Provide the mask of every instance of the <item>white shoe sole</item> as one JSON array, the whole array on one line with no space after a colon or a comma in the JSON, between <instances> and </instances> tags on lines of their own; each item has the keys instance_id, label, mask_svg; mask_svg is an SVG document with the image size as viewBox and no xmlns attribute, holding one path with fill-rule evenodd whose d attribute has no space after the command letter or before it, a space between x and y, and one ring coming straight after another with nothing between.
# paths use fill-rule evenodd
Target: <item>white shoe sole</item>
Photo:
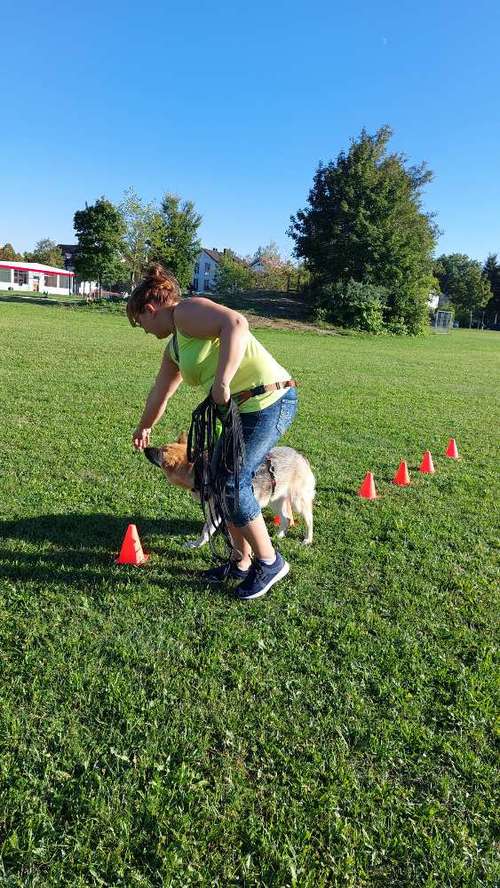
<instances>
[{"instance_id":1,"label":"white shoe sole","mask_svg":"<svg viewBox=\"0 0 500 888\"><path fill-rule=\"evenodd\" d=\"M258 592L251 595L243 596L238 596L238 599L243 601L250 600L254 600L265 595L270 588L277 582L288 574L290 567L289 563L285 561L283 566L279 572L273 577L265 587Z\"/></svg>"}]
</instances>

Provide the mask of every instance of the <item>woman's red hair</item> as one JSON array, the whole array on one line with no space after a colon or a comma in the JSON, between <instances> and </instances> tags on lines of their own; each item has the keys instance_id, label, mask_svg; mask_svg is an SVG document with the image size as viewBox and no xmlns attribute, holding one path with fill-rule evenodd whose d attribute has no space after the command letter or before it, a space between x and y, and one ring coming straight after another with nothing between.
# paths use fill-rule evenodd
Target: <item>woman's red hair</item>
<instances>
[{"instance_id":1,"label":"woman's red hair","mask_svg":"<svg viewBox=\"0 0 500 888\"><path fill-rule=\"evenodd\" d=\"M136 326L137 318L144 310L147 303L170 307L177 304L181 301L181 292L178 280L159 263L155 263L149 267L144 278L134 289L127 302L127 315L132 326Z\"/></svg>"}]
</instances>

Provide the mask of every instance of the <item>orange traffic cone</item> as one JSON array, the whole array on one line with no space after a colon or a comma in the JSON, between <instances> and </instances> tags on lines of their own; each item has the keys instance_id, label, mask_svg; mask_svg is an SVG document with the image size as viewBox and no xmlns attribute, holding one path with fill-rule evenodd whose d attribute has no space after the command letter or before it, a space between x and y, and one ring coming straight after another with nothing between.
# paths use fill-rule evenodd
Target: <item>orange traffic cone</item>
<instances>
[{"instance_id":1,"label":"orange traffic cone","mask_svg":"<svg viewBox=\"0 0 500 888\"><path fill-rule=\"evenodd\" d=\"M402 486L410 486L410 478L406 461L401 461L398 469L394 477L393 482L395 485Z\"/></svg>"},{"instance_id":2,"label":"orange traffic cone","mask_svg":"<svg viewBox=\"0 0 500 888\"><path fill-rule=\"evenodd\" d=\"M149 556L144 553L142 548L137 529L135 524L129 524L122 545L119 556L115 560L115 564L126 564L141 565L147 561Z\"/></svg>"},{"instance_id":3,"label":"orange traffic cone","mask_svg":"<svg viewBox=\"0 0 500 888\"><path fill-rule=\"evenodd\" d=\"M432 474L435 473L431 452L428 449L424 454L422 460L419 470L422 473Z\"/></svg>"},{"instance_id":4,"label":"orange traffic cone","mask_svg":"<svg viewBox=\"0 0 500 888\"><path fill-rule=\"evenodd\" d=\"M447 449L445 455L450 458L456 459L460 459L458 449L456 444L455 439L451 438L449 441Z\"/></svg>"},{"instance_id":5,"label":"orange traffic cone","mask_svg":"<svg viewBox=\"0 0 500 888\"><path fill-rule=\"evenodd\" d=\"M279 526L281 522L280 516L279 515L275 515L273 519L274 525Z\"/></svg>"},{"instance_id":6,"label":"orange traffic cone","mask_svg":"<svg viewBox=\"0 0 500 888\"><path fill-rule=\"evenodd\" d=\"M358 491L358 495L359 497L371 500L378 498L377 495L373 474L371 472L367 472L365 477Z\"/></svg>"}]
</instances>

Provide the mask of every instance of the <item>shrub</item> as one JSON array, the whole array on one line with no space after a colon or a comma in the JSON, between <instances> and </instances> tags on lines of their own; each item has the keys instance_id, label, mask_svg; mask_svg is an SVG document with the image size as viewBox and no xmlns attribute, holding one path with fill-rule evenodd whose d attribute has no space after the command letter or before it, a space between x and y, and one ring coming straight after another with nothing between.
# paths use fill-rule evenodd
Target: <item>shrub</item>
<instances>
[{"instance_id":1,"label":"shrub","mask_svg":"<svg viewBox=\"0 0 500 888\"><path fill-rule=\"evenodd\" d=\"M326 284L323 288L314 290L315 313L326 311L328 319L343 326L362 331L374 333L380 333L384 331L384 310L387 300L387 291L382 287L350 280L346 283Z\"/></svg>"}]
</instances>

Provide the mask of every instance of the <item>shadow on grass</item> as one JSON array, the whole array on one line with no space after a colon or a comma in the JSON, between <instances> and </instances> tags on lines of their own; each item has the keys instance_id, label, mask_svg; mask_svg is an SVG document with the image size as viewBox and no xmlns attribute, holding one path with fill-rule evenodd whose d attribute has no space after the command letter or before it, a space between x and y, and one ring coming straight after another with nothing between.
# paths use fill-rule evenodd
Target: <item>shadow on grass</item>
<instances>
[{"instance_id":1,"label":"shadow on grass","mask_svg":"<svg viewBox=\"0 0 500 888\"><path fill-rule=\"evenodd\" d=\"M132 521L137 525L144 551L152 553L153 559L148 563L148 575L153 580L157 578L159 572L186 578L193 560L192 551L182 548L185 540L198 535L201 525L199 521L188 521L180 519L155 519L138 516L121 516L98 514L41 515L36 517L0 522L0 577L19 582L32 580L45 583L64 582L77 588L93 586L97 583L107 582L116 570L114 559L119 551L128 523ZM161 560L170 541L175 540L178 551L169 551L168 560L155 564L153 558L157 555ZM120 570L132 571L136 569L121 566Z\"/></svg>"},{"instance_id":2,"label":"shadow on grass","mask_svg":"<svg viewBox=\"0 0 500 888\"><path fill-rule=\"evenodd\" d=\"M85 300L79 301L75 300L71 302L67 301L63 301L56 299L52 299L48 297L38 296L18 295L20 296L0 294L0 302L23 304L29 304L47 307L55 307L66 306L85 305Z\"/></svg>"}]
</instances>

